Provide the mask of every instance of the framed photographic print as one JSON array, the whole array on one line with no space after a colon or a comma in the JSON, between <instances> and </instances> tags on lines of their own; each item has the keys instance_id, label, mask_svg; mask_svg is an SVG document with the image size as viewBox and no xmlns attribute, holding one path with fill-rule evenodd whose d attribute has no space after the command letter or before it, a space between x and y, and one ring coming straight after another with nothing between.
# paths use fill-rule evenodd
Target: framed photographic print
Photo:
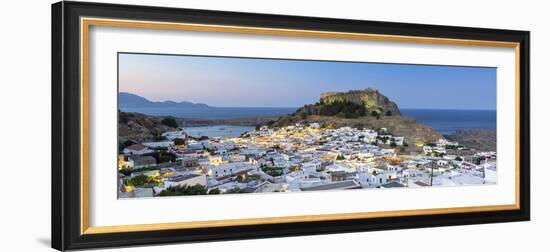
<instances>
[{"instance_id":1,"label":"framed photographic print","mask_svg":"<svg viewBox=\"0 0 550 252\"><path fill-rule=\"evenodd\" d=\"M241 239L518 221L529 221L529 32L506 30L243 13L64 1L52 5L52 248L62 250L163 243Z\"/></svg>"}]
</instances>

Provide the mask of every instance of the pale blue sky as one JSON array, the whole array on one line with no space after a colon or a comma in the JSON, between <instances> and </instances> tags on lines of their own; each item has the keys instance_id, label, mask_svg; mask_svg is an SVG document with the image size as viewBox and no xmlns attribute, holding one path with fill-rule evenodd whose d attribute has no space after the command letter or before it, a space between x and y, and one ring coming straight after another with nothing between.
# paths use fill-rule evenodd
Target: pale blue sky
<instances>
[{"instance_id":1,"label":"pale blue sky","mask_svg":"<svg viewBox=\"0 0 550 252\"><path fill-rule=\"evenodd\" d=\"M496 68L414 65L291 60L165 55L133 54L120 53L119 58L119 91L137 94L153 101L171 100L176 101L188 101L222 107L299 107L303 105L317 102L321 92L355 90L370 87L378 89L391 100L396 102L400 108L479 109L496 109Z\"/></svg>"}]
</instances>

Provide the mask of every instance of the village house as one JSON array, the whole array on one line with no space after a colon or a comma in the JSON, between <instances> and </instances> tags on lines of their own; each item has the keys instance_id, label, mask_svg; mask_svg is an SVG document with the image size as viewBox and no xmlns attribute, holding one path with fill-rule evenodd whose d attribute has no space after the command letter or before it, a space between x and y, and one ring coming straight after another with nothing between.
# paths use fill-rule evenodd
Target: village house
<instances>
[{"instance_id":1,"label":"village house","mask_svg":"<svg viewBox=\"0 0 550 252\"><path fill-rule=\"evenodd\" d=\"M190 186L199 185L206 186L206 175L202 174L175 174L175 175L168 177L164 178L164 184L165 188L181 186Z\"/></svg>"},{"instance_id":2,"label":"village house","mask_svg":"<svg viewBox=\"0 0 550 252\"><path fill-rule=\"evenodd\" d=\"M225 163L223 159L223 156L219 155L212 155L208 157L209 164L214 166L221 165Z\"/></svg>"},{"instance_id":3,"label":"village house","mask_svg":"<svg viewBox=\"0 0 550 252\"><path fill-rule=\"evenodd\" d=\"M348 180L346 181L342 181L325 184L317 185L301 188L302 191L309 191L328 190L337 190L352 189L361 188L360 184L353 180Z\"/></svg>"},{"instance_id":4,"label":"village house","mask_svg":"<svg viewBox=\"0 0 550 252\"><path fill-rule=\"evenodd\" d=\"M175 146L173 141L161 141L157 142L146 142L141 144L147 147L155 149L156 148L164 148L169 149Z\"/></svg>"},{"instance_id":5,"label":"village house","mask_svg":"<svg viewBox=\"0 0 550 252\"><path fill-rule=\"evenodd\" d=\"M496 153L464 150L448 146L461 146L456 142L452 142L442 139L433 144L427 143L421 150L410 152L405 155L402 150L405 143L404 137L395 135L385 129L376 130L350 127L328 128L313 123L306 126L299 124L281 128L271 128L263 126L240 137L213 137L206 139L188 138L183 130L179 130L162 134L168 139L183 136L186 140L184 145L174 146L171 140L143 143L125 147L119 158L117 166L137 169L147 167L152 167L130 173L120 169L119 189L120 197L143 197L158 196L161 191L171 186L202 185L209 191L219 188L222 193L245 192L336 190L359 188L382 188L430 186L433 177L434 186L440 186L487 183L496 183ZM129 189L124 186L123 181L139 175L149 176L151 181L147 185ZM156 158L166 152L171 154L171 163L164 158L161 164L157 164ZM377 140L384 144L377 147Z\"/></svg>"},{"instance_id":6,"label":"village house","mask_svg":"<svg viewBox=\"0 0 550 252\"><path fill-rule=\"evenodd\" d=\"M183 130L179 129L180 130L164 132L162 135L164 137L169 140L173 140L177 138L184 139L188 138L187 137L187 135Z\"/></svg>"},{"instance_id":7,"label":"village house","mask_svg":"<svg viewBox=\"0 0 550 252\"><path fill-rule=\"evenodd\" d=\"M422 174L420 173L422 172L417 169L411 168L413 169L406 169L402 171L402 173L404 178L415 177L420 174Z\"/></svg>"},{"instance_id":8,"label":"village house","mask_svg":"<svg viewBox=\"0 0 550 252\"><path fill-rule=\"evenodd\" d=\"M128 156L129 155L142 155L150 153L151 153L155 152L148 147L141 144L134 144L124 148L123 153Z\"/></svg>"},{"instance_id":9,"label":"village house","mask_svg":"<svg viewBox=\"0 0 550 252\"><path fill-rule=\"evenodd\" d=\"M321 170L322 166L322 162L320 161L310 161L312 162L307 162L302 164L302 170L304 170L306 172L313 173L317 171L317 170Z\"/></svg>"},{"instance_id":10,"label":"village house","mask_svg":"<svg viewBox=\"0 0 550 252\"><path fill-rule=\"evenodd\" d=\"M182 163L182 168L194 168L198 166L199 166L199 159L197 158L189 157L185 157L181 159Z\"/></svg>"},{"instance_id":11,"label":"village house","mask_svg":"<svg viewBox=\"0 0 550 252\"><path fill-rule=\"evenodd\" d=\"M361 172L356 174L357 180L362 186L363 187L369 187L376 184L377 179L376 176L370 173L365 172Z\"/></svg>"},{"instance_id":12,"label":"village house","mask_svg":"<svg viewBox=\"0 0 550 252\"><path fill-rule=\"evenodd\" d=\"M137 198L146 197L153 197L154 194L153 189L154 188L135 188L134 195L134 197L139 197Z\"/></svg>"},{"instance_id":13,"label":"village house","mask_svg":"<svg viewBox=\"0 0 550 252\"><path fill-rule=\"evenodd\" d=\"M295 171L288 173L285 177L285 179L287 183L290 183L294 181L301 181L309 178L309 173L307 173L303 171Z\"/></svg>"},{"instance_id":14,"label":"village house","mask_svg":"<svg viewBox=\"0 0 550 252\"><path fill-rule=\"evenodd\" d=\"M128 167L131 168L136 169L145 167L154 166L158 163L157 162L155 158L151 156L133 156L127 163Z\"/></svg>"},{"instance_id":15,"label":"village house","mask_svg":"<svg viewBox=\"0 0 550 252\"><path fill-rule=\"evenodd\" d=\"M250 170L254 170L258 169L254 166L249 165L248 163L242 162L234 162L236 163L231 163L216 165L218 166L208 165L206 169L208 176L210 176L214 178L224 177L239 173Z\"/></svg>"}]
</instances>

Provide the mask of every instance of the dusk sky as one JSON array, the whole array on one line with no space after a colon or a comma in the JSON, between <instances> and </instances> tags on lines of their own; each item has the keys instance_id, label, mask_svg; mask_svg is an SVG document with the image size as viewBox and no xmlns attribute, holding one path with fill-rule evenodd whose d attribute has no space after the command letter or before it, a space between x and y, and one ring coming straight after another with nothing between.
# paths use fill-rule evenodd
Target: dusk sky
<instances>
[{"instance_id":1,"label":"dusk sky","mask_svg":"<svg viewBox=\"0 0 550 252\"><path fill-rule=\"evenodd\" d=\"M299 107L303 105L318 102L321 92L357 90L369 87L376 88L401 108L458 109L487 109L494 110L496 106L496 68L437 66L316 61L257 59L216 57L127 54L120 53L119 58L119 91L132 93L154 101L187 101L221 107Z\"/></svg>"}]
</instances>

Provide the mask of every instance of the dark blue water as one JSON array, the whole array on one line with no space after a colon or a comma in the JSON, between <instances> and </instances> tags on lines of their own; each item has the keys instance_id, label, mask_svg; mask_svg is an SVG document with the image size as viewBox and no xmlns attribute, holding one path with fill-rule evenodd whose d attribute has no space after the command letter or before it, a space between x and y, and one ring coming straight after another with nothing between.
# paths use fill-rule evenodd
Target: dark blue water
<instances>
[{"instance_id":1,"label":"dark blue water","mask_svg":"<svg viewBox=\"0 0 550 252\"><path fill-rule=\"evenodd\" d=\"M184 128L185 132L190 135L196 137L204 136L213 137L219 137L223 138L236 137L240 136L242 133L254 131L255 127L253 126L242 126L220 125L215 125L213 126L208 126L186 127Z\"/></svg>"},{"instance_id":2,"label":"dark blue water","mask_svg":"<svg viewBox=\"0 0 550 252\"><path fill-rule=\"evenodd\" d=\"M121 108L122 111L127 112L137 112L149 115L162 116L172 116L181 118L198 119L222 119L239 118L263 116L280 116L295 112L298 108L242 108L220 107L198 108L185 109L179 108L172 108L169 107L165 108Z\"/></svg>"},{"instance_id":3,"label":"dark blue water","mask_svg":"<svg viewBox=\"0 0 550 252\"><path fill-rule=\"evenodd\" d=\"M402 115L415 118L420 123L425 124L435 129L442 134L453 134L456 130L467 129L485 129L496 130L496 110L447 110L425 109L400 109Z\"/></svg>"}]
</instances>

